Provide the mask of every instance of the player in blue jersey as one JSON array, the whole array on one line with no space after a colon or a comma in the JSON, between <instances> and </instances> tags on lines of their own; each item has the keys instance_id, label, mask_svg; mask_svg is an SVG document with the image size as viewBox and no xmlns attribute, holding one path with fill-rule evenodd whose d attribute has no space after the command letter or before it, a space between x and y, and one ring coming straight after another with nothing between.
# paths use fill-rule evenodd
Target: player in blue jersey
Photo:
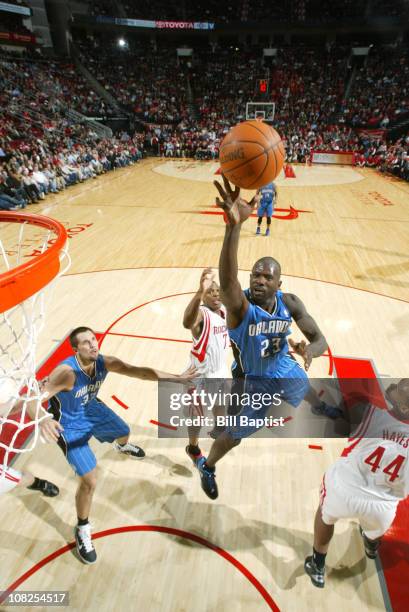
<instances>
[{"instance_id":1,"label":"player in blue jersey","mask_svg":"<svg viewBox=\"0 0 409 612\"><path fill-rule=\"evenodd\" d=\"M100 388L109 371L135 378L152 381L167 379L181 380L194 378L195 369L191 368L180 376L145 367L137 367L126 363L115 357L100 354L97 338L91 328L79 326L70 333L70 341L74 354L60 363L52 372L44 384L44 392L48 393L49 409L55 420L45 421L41 431L47 438L56 440L79 478L79 484L76 495L76 504L78 523L75 529L75 535L78 554L84 563L91 564L96 561L96 554L91 537L91 528L88 520L97 479L96 474L96 458L88 444L91 436L102 442L110 442L118 452L137 458L142 458L146 455L141 448L129 442L130 430L129 426L97 397Z\"/></svg>"},{"instance_id":2,"label":"player in blue jersey","mask_svg":"<svg viewBox=\"0 0 409 612\"><path fill-rule=\"evenodd\" d=\"M268 392L271 398L276 392L288 405L298 406L308 393L312 394L306 373L289 352L289 343L293 350L303 358L306 371L309 367L313 358L322 355L327 348L327 343L316 322L308 313L302 301L295 295L281 292L281 265L271 257L264 257L254 264L250 277L250 288L243 292L238 279L238 268L237 255L241 226L249 217L257 201L256 195L250 203L240 198L240 188L232 189L224 176L224 188L215 181L216 186L222 199L217 198L217 205L224 210L226 221L225 235L219 265L221 297L227 311L227 324L237 365L235 374L245 378L246 391ZM212 500L219 496L214 472L216 463L245 437L253 434L260 427L252 426L228 427L213 443L208 458L202 457L197 465L200 473L202 488ZM295 343L287 338L292 320L308 340ZM264 418L271 407L271 403L258 411L256 416ZM254 416L254 409L251 405L247 411Z\"/></svg>"},{"instance_id":3,"label":"player in blue jersey","mask_svg":"<svg viewBox=\"0 0 409 612\"><path fill-rule=\"evenodd\" d=\"M257 200L259 200L257 215L258 217L256 235L261 235L261 226L263 217L265 216L267 225L265 236L270 236L270 231L271 219L273 215L275 205L277 198L277 189L273 181L260 188L257 193Z\"/></svg>"}]
</instances>

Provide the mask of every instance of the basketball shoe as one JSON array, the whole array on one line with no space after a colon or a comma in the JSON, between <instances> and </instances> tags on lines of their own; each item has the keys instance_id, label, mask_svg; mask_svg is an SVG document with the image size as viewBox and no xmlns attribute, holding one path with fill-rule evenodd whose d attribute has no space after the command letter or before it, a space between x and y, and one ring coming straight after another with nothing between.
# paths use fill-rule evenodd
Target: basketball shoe
<instances>
[{"instance_id":1,"label":"basketball shoe","mask_svg":"<svg viewBox=\"0 0 409 612\"><path fill-rule=\"evenodd\" d=\"M193 463L195 467L197 467L197 463L203 456L199 447L195 447L199 450L195 453L191 452L192 447L190 446L192 445L187 445L185 449L186 453Z\"/></svg>"},{"instance_id":2,"label":"basketball shoe","mask_svg":"<svg viewBox=\"0 0 409 612\"><path fill-rule=\"evenodd\" d=\"M312 556L308 556L305 560L304 567L305 571L309 576L312 582L316 587L320 588L324 588L325 584L325 565L323 568L319 568L314 561Z\"/></svg>"},{"instance_id":3,"label":"basketball shoe","mask_svg":"<svg viewBox=\"0 0 409 612\"><path fill-rule=\"evenodd\" d=\"M59 493L59 488L54 484L46 480L41 479L37 479L37 484L36 482L32 485L26 488L32 490L37 490L41 492L44 496L49 497L56 497Z\"/></svg>"},{"instance_id":4,"label":"basketball shoe","mask_svg":"<svg viewBox=\"0 0 409 612\"><path fill-rule=\"evenodd\" d=\"M76 543L76 548L79 556L81 560L86 564L92 564L96 562L97 558L96 552L94 547L92 543L91 532L91 526L88 522L86 525L76 526L74 531Z\"/></svg>"},{"instance_id":5,"label":"basketball shoe","mask_svg":"<svg viewBox=\"0 0 409 612\"><path fill-rule=\"evenodd\" d=\"M373 560L378 556L378 552L379 548L381 542L380 539L376 540L371 540L367 537L363 531L361 525L359 528L361 537L362 537L364 543L365 553L368 558Z\"/></svg>"},{"instance_id":6,"label":"basketball shoe","mask_svg":"<svg viewBox=\"0 0 409 612\"><path fill-rule=\"evenodd\" d=\"M140 459L145 457L145 453L142 448L139 447L130 443L127 443L122 445L115 441L113 445L116 451L120 453L124 454Z\"/></svg>"},{"instance_id":7,"label":"basketball shoe","mask_svg":"<svg viewBox=\"0 0 409 612\"><path fill-rule=\"evenodd\" d=\"M215 469L210 469L206 464L206 457L202 456L197 462L196 464L200 474L202 488L208 497L214 500L218 497L218 489L217 484L215 478Z\"/></svg>"},{"instance_id":8,"label":"basketball shoe","mask_svg":"<svg viewBox=\"0 0 409 612\"><path fill-rule=\"evenodd\" d=\"M311 412L316 415L321 416L325 416L331 419L335 419L339 418L343 416L343 411L335 406L332 406L323 401L316 406L311 407Z\"/></svg>"},{"instance_id":9,"label":"basketball shoe","mask_svg":"<svg viewBox=\"0 0 409 612\"><path fill-rule=\"evenodd\" d=\"M265 234L265 236L269 236L270 234L270 230L271 229L267 228Z\"/></svg>"},{"instance_id":10,"label":"basketball shoe","mask_svg":"<svg viewBox=\"0 0 409 612\"><path fill-rule=\"evenodd\" d=\"M260 235L261 234L261 230L259 225L256 230L256 235Z\"/></svg>"}]
</instances>

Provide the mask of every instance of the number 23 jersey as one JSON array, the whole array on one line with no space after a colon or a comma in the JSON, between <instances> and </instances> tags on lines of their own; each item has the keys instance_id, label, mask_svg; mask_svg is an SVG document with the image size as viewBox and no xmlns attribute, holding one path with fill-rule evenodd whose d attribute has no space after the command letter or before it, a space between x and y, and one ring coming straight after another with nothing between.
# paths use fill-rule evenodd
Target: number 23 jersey
<instances>
[{"instance_id":1,"label":"number 23 jersey","mask_svg":"<svg viewBox=\"0 0 409 612\"><path fill-rule=\"evenodd\" d=\"M282 292L277 290L274 310L271 314L251 301L250 292L248 288L244 293L249 302L247 311L240 325L233 329L228 329L236 362L243 375L247 375L260 377L285 378L293 368L298 368L302 371L299 365L290 355L288 346L287 337L291 332L290 326L292 322L292 317L284 301Z\"/></svg>"}]
</instances>

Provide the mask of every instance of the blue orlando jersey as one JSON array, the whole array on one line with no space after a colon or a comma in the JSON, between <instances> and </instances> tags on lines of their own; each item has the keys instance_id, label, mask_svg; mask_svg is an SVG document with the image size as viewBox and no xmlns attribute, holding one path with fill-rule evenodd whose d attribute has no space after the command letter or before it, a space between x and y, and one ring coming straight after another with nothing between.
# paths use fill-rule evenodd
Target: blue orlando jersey
<instances>
[{"instance_id":1,"label":"blue orlando jersey","mask_svg":"<svg viewBox=\"0 0 409 612\"><path fill-rule=\"evenodd\" d=\"M261 198L260 205L265 205L270 204L275 201L276 193L276 189L275 184L272 182L265 186L260 189Z\"/></svg>"},{"instance_id":2,"label":"blue orlando jersey","mask_svg":"<svg viewBox=\"0 0 409 612\"><path fill-rule=\"evenodd\" d=\"M234 368L234 376L238 376L238 372L242 371L241 374L262 377L280 378L285 377L294 366L298 366L297 362L290 356L288 346L287 337L291 332L290 327L292 318L288 309L284 302L282 291L277 291L274 311L270 314L258 305L252 303L249 288L244 292L250 303L244 318L239 326L234 329L228 329L234 353L238 368Z\"/></svg>"},{"instance_id":3,"label":"blue orlando jersey","mask_svg":"<svg viewBox=\"0 0 409 612\"><path fill-rule=\"evenodd\" d=\"M72 356L62 361L60 365L67 365L74 371L75 377L74 388L70 391L62 391L56 394L50 401L50 412L54 413L54 418L60 421L61 425L70 429L83 429L87 422L87 409L91 407L98 394L99 390L107 375L103 356L99 355L95 364L95 376L88 376L81 367L76 356Z\"/></svg>"}]
</instances>

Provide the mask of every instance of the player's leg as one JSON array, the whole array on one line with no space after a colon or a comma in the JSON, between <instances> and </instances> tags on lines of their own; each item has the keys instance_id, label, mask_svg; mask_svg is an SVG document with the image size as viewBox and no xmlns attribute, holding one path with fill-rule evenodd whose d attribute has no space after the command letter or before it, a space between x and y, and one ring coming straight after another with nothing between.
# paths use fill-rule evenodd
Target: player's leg
<instances>
[{"instance_id":1,"label":"player's leg","mask_svg":"<svg viewBox=\"0 0 409 612\"><path fill-rule=\"evenodd\" d=\"M96 488L97 480L96 466L95 468L79 477L79 483L75 497L78 522L78 526L83 525L88 523L93 497Z\"/></svg>"},{"instance_id":2,"label":"player's leg","mask_svg":"<svg viewBox=\"0 0 409 612\"><path fill-rule=\"evenodd\" d=\"M365 500L360 503L365 504L364 514L359 517L360 529L360 533L362 537L366 556L371 559L375 559L378 554L379 547L382 541L383 536L393 523L395 517L398 504L395 502L377 500Z\"/></svg>"},{"instance_id":3,"label":"player's leg","mask_svg":"<svg viewBox=\"0 0 409 612\"><path fill-rule=\"evenodd\" d=\"M31 490L36 490L41 492L44 496L49 497L56 497L59 493L59 488L53 483L49 481L35 477L32 473L27 471L23 471L21 475L21 480L17 486L25 487Z\"/></svg>"},{"instance_id":4,"label":"player's leg","mask_svg":"<svg viewBox=\"0 0 409 612\"><path fill-rule=\"evenodd\" d=\"M343 410L335 406L332 406L321 400L317 392L309 383L308 378L304 370L296 360L289 356L287 358L292 360L290 368L284 379L284 385L286 389L286 395L283 399L294 406L298 406L303 400L308 403L313 414L321 416L325 416L332 419L343 417ZM302 380L304 380L304 387L303 385Z\"/></svg>"},{"instance_id":5,"label":"player's leg","mask_svg":"<svg viewBox=\"0 0 409 612\"><path fill-rule=\"evenodd\" d=\"M80 476L80 479L75 498L78 521L75 530L75 536L78 555L83 562L87 564L95 563L97 557L95 549L92 542L91 527L89 520L93 497L97 482L96 468Z\"/></svg>"},{"instance_id":6,"label":"player's leg","mask_svg":"<svg viewBox=\"0 0 409 612\"><path fill-rule=\"evenodd\" d=\"M27 488L31 490L37 490L47 497L53 497L59 495L59 490L57 486L50 482L36 477L31 473L27 471L21 472L10 467L4 468L0 467L0 493L8 492L17 487L23 488Z\"/></svg>"},{"instance_id":7,"label":"player's leg","mask_svg":"<svg viewBox=\"0 0 409 612\"><path fill-rule=\"evenodd\" d=\"M317 392L310 386L308 391L304 398L304 400L309 404L312 413L318 416L325 416L331 419L343 418L344 414L342 409L332 405L328 404L320 398Z\"/></svg>"},{"instance_id":8,"label":"player's leg","mask_svg":"<svg viewBox=\"0 0 409 612\"><path fill-rule=\"evenodd\" d=\"M84 422L84 427L87 426L89 430L72 430L66 427L63 433L59 436L58 444L62 450L67 460L79 478L75 499L77 516L77 524L74 530L78 555L83 562L87 564L91 564L95 562L97 558L95 550L92 543L91 526L89 523L89 518L93 496L96 486L97 479L96 474L96 468L97 462L94 454L87 443L91 437L90 424Z\"/></svg>"},{"instance_id":9,"label":"player's leg","mask_svg":"<svg viewBox=\"0 0 409 612\"><path fill-rule=\"evenodd\" d=\"M328 524L324 521L322 516L321 507L318 507L315 517L314 524L314 535L313 554L309 556L305 559L304 567L306 572L309 576L314 586L321 588L325 587L325 561L331 539L332 539L334 531L334 524Z\"/></svg>"},{"instance_id":10,"label":"player's leg","mask_svg":"<svg viewBox=\"0 0 409 612\"><path fill-rule=\"evenodd\" d=\"M304 568L314 586L321 588L325 587L325 561L330 542L333 536L335 523L340 519L356 516L354 509L354 496L349 493L342 478L342 462L339 460L327 470L323 478L320 489L320 503L315 516L313 548L312 554L305 559Z\"/></svg>"},{"instance_id":11,"label":"player's leg","mask_svg":"<svg viewBox=\"0 0 409 612\"><path fill-rule=\"evenodd\" d=\"M267 226L265 234L265 236L269 236L270 234L271 219L273 214L273 206L272 201L266 208L266 218Z\"/></svg>"},{"instance_id":12,"label":"player's leg","mask_svg":"<svg viewBox=\"0 0 409 612\"><path fill-rule=\"evenodd\" d=\"M257 211L257 215L258 217L257 222L256 235L260 235L261 233L261 226L263 217L265 213L264 209L264 205L260 203L260 204Z\"/></svg>"},{"instance_id":13,"label":"player's leg","mask_svg":"<svg viewBox=\"0 0 409 612\"><path fill-rule=\"evenodd\" d=\"M92 426L92 435L101 442L109 442L114 444L115 451L140 459L146 455L143 449L129 441L130 433L130 429L126 422L100 400L97 399L90 403L87 412L87 416Z\"/></svg>"},{"instance_id":14,"label":"player's leg","mask_svg":"<svg viewBox=\"0 0 409 612\"><path fill-rule=\"evenodd\" d=\"M187 426L188 436L188 444L185 449L187 454L195 466L197 467L198 460L203 456L199 444L199 439L201 428L200 426ZM204 415L203 408L199 399L195 402L192 397L192 403L187 408L187 414L190 419L198 416L203 417ZM201 386L193 385L195 386L190 386L187 392L191 394L195 391L199 390Z\"/></svg>"},{"instance_id":15,"label":"player's leg","mask_svg":"<svg viewBox=\"0 0 409 612\"><path fill-rule=\"evenodd\" d=\"M187 428L188 432L188 444L185 449L187 454L192 461L195 466L197 466L197 462L201 459L203 455L199 446L199 439L201 427L197 426L190 426Z\"/></svg>"},{"instance_id":16,"label":"player's leg","mask_svg":"<svg viewBox=\"0 0 409 612\"><path fill-rule=\"evenodd\" d=\"M223 421L225 416L226 412L225 406L216 406L212 409L215 425L209 433L210 437L215 440L224 432L226 428L225 425L218 425L218 417L223 417Z\"/></svg>"},{"instance_id":17,"label":"player's leg","mask_svg":"<svg viewBox=\"0 0 409 612\"><path fill-rule=\"evenodd\" d=\"M215 500L218 496L218 489L215 478L215 466L217 462L236 446L240 443L240 439L234 439L229 432L225 431L213 442L207 459L203 456L197 461L197 465L200 475L202 488L208 497Z\"/></svg>"}]
</instances>

